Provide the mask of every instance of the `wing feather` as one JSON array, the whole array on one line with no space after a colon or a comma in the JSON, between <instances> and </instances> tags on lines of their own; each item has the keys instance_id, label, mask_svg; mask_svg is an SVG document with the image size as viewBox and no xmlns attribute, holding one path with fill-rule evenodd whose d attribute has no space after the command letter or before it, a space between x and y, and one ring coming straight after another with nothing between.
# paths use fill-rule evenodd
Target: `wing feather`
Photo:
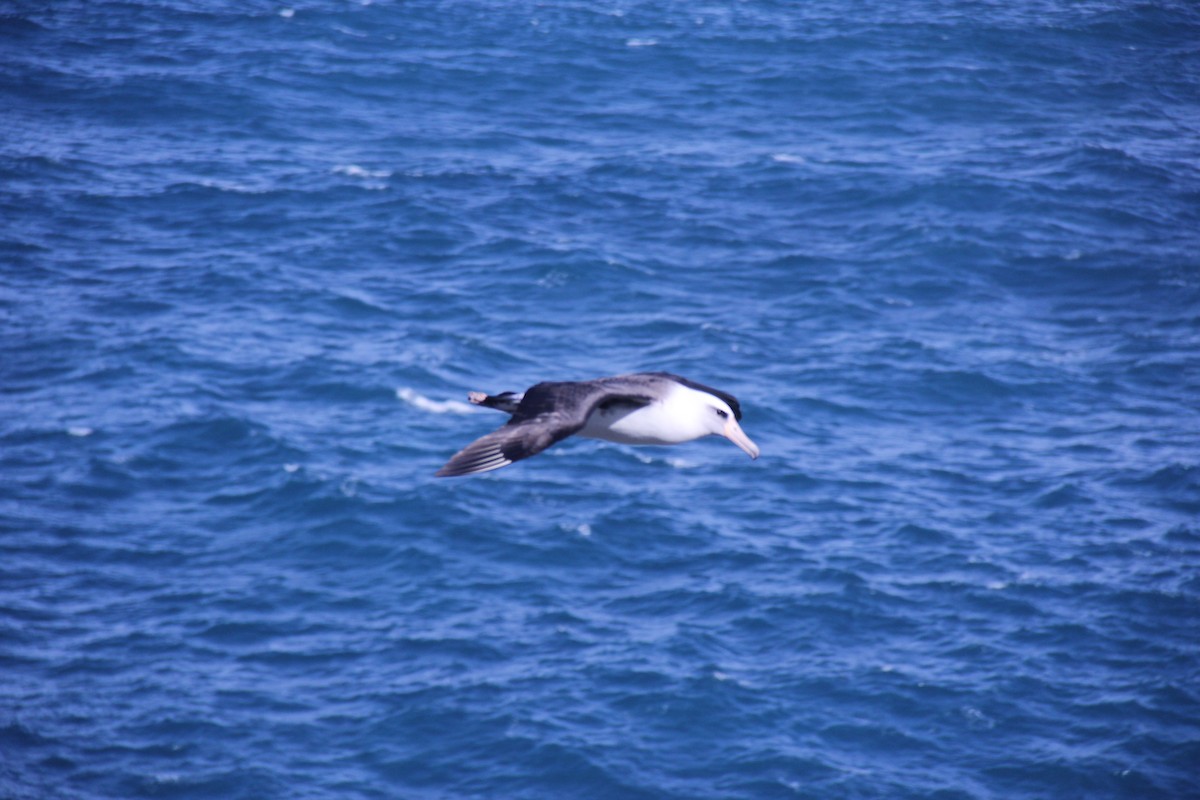
<instances>
[{"instance_id":1,"label":"wing feather","mask_svg":"<svg viewBox=\"0 0 1200 800\"><path fill-rule=\"evenodd\" d=\"M574 426L555 419L553 414L546 414L520 421L515 420L476 440L456 454L435 474L439 477L450 477L484 472L500 468L538 453L574 432L581 426Z\"/></svg>"}]
</instances>

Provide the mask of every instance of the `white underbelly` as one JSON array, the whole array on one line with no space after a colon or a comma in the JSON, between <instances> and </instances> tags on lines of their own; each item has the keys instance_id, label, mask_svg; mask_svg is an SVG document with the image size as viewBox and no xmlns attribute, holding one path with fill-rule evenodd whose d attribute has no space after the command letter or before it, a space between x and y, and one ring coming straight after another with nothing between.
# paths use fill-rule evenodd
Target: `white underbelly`
<instances>
[{"instance_id":1,"label":"white underbelly","mask_svg":"<svg viewBox=\"0 0 1200 800\"><path fill-rule=\"evenodd\" d=\"M666 404L654 402L648 405L637 407L617 406L607 409L597 409L589 418L585 426L577 435L628 444L666 445L689 441L707 433L687 424L676 415L668 412Z\"/></svg>"}]
</instances>

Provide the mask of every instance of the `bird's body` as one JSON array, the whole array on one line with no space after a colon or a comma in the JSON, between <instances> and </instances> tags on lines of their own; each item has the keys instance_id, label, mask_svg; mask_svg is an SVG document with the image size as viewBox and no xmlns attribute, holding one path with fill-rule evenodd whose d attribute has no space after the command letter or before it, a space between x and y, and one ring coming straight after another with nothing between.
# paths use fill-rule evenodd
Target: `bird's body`
<instances>
[{"instance_id":1,"label":"bird's body","mask_svg":"<svg viewBox=\"0 0 1200 800\"><path fill-rule=\"evenodd\" d=\"M714 395L696 390L677 382L666 380L665 393L660 399L644 404L631 404L622 402L602 403L589 415L584 426L577 434L584 437L637 445L672 445L696 439L711 433L701 412L707 410Z\"/></svg>"},{"instance_id":2,"label":"bird's body","mask_svg":"<svg viewBox=\"0 0 1200 800\"><path fill-rule=\"evenodd\" d=\"M537 384L520 396L510 391L493 396L478 392L469 393L471 402L513 414L507 424L475 441L454 456L436 475L446 477L494 470L535 454L572 434L622 443L642 445L672 445L709 435L720 435L730 439L755 459L760 450L740 429L741 409L734 396L669 373L637 373L579 382L550 382Z\"/></svg>"}]
</instances>

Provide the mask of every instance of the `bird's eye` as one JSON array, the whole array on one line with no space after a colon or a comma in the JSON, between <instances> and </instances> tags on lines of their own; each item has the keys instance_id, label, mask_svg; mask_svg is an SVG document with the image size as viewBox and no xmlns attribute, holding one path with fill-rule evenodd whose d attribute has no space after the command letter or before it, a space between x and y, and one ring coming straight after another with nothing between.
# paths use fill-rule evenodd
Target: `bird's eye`
<instances>
[{"instance_id":1,"label":"bird's eye","mask_svg":"<svg viewBox=\"0 0 1200 800\"><path fill-rule=\"evenodd\" d=\"M719 417L723 419L728 419L728 414L724 410L718 409L714 409Z\"/></svg>"}]
</instances>

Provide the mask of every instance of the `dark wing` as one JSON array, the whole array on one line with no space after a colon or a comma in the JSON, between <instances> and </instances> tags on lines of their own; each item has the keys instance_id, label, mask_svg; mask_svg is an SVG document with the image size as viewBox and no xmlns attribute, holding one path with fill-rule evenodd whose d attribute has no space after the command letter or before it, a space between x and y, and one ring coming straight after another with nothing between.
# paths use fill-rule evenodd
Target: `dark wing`
<instances>
[{"instance_id":1,"label":"dark wing","mask_svg":"<svg viewBox=\"0 0 1200 800\"><path fill-rule=\"evenodd\" d=\"M737 421L742 420L742 414L738 400L731 394L671 373L663 372L643 373L668 379L697 390L709 393L725 401L731 408Z\"/></svg>"},{"instance_id":2,"label":"dark wing","mask_svg":"<svg viewBox=\"0 0 1200 800\"><path fill-rule=\"evenodd\" d=\"M536 454L584 427L588 417L596 407L604 403L648 404L653 398L609 391L599 384L585 382L581 383L539 383L526 392L512 418L506 425L476 440L453 456L435 475L439 477L452 477L494 470Z\"/></svg>"},{"instance_id":3,"label":"dark wing","mask_svg":"<svg viewBox=\"0 0 1200 800\"><path fill-rule=\"evenodd\" d=\"M498 429L478 439L457 453L435 474L439 477L449 477L465 475L493 470L536 454L582 427L564 424L548 415L519 422L512 421Z\"/></svg>"}]
</instances>

